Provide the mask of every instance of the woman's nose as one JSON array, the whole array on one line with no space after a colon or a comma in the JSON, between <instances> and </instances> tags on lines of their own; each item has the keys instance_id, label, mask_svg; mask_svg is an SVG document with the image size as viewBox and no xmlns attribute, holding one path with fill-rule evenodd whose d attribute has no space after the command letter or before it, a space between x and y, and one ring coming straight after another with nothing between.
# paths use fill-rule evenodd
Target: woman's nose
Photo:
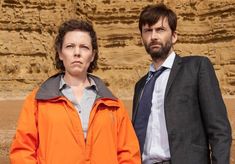
<instances>
[{"instance_id":1,"label":"woman's nose","mask_svg":"<svg viewBox=\"0 0 235 164\"><path fill-rule=\"evenodd\" d=\"M75 47L74 50L74 56L75 56L79 57L80 55L80 49L77 47Z\"/></svg>"}]
</instances>

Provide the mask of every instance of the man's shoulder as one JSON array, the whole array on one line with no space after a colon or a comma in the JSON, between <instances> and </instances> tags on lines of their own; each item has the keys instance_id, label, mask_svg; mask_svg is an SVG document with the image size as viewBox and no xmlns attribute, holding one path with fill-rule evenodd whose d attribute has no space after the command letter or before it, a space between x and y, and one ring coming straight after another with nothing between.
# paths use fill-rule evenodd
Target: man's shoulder
<instances>
[{"instance_id":1,"label":"man's shoulder","mask_svg":"<svg viewBox=\"0 0 235 164\"><path fill-rule=\"evenodd\" d=\"M194 64L199 65L197 64L201 65L199 64L203 62L208 63L210 63L210 59L206 56L198 55L189 55L191 56L186 56L180 57L178 56L182 62L182 63L187 64Z\"/></svg>"},{"instance_id":2,"label":"man's shoulder","mask_svg":"<svg viewBox=\"0 0 235 164\"><path fill-rule=\"evenodd\" d=\"M213 65L209 58L205 56L195 55L189 55L191 56L178 57L180 58L176 60L181 61L177 63L181 63L182 68L184 68L190 70L195 70L199 69L203 67L211 67Z\"/></svg>"},{"instance_id":3,"label":"man's shoulder","mask_svg":"<svg viewBox=\"0 0 235 164\"><path fill-rule=\"evenodd\" d=\"M191 55L187 56L179 57L184 61L192 61L193 62L205 60L209 60L208 57L200 55Z\"/></svg>"},{"instance_id":4,"label":"man's shoulder","mask_svg":"<svg viewBox=\"0 0 235 164\"><path fill-rule=\"evenodd\" d=\"M183 55L176 55L181 57L180 58L187 60L201 60L209 57L200 55L193 54L191 55L187 55L181 56Z\"/></svg>"}]
</instances>

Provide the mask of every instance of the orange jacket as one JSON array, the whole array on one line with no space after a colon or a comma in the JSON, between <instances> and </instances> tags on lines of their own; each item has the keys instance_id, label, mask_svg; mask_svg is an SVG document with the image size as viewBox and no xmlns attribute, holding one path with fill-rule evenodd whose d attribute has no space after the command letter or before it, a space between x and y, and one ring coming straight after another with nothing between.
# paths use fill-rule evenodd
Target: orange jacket
<instances>
[{"instance_id":1,"label":"orange jacket","mask_svg":"<svg viewBox=\"0 0 235 164\"><path fill-rule=\"evenodd\" d=\"M10 151L10 159L12 164L86 164L119 164L123 163L128 164L140 164L140 155L138 141L135 134L130 120L123 104L120 100L112 98L112 96L102 82L96 77L90 75L94 80L98 88L98 94L100 97L95 102L92 110L90 114L89 125L86 141L85 141L81 123L78 113L70 101L67 100L59 91L59 83L60 75L55 75L47 80L39 89L35 89L26 99L20 115L16 132Z\"/></svg>"}]
</instances>

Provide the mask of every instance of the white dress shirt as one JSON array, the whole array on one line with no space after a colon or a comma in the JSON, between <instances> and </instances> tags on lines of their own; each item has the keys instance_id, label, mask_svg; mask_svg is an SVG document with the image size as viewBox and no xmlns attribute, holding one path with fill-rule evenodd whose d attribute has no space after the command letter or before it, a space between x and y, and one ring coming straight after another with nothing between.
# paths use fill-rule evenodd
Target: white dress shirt
<instances>
[{"instance_id":1,"label":"white dress shirt","mask_svg":"<svg viewBox=\"0 0 235 164\"><path fill-rule=\"evenodd\" d=\"M168 135L166 127L165 115L164 110L164 99L166 87L170 73L175 57L175 52L172 52L158 69L162 66L167 67L167 68L157 79L155 83L152 99L152 103L151 112L149 117L147 129L145 142L142 156L143 162L143 164L151 164L157 162L161 162L161 161L170 159L170 152L169 148ZM156 71L153 65L151 63L149 71Z\"/></svg>"}]
</instances>

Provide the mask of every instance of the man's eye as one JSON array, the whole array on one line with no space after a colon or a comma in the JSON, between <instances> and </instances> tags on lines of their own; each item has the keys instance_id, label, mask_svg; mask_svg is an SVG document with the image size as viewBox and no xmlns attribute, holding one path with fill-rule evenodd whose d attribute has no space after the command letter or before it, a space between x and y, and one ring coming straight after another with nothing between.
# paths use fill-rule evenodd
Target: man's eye
<instances>
[{"instance_id":1,"label":"man's eye","mask_svg":"<svg viewBox=\"0 0 235 164\"><path fill-rule=\"evenodd\" d=\"M156 31L161 32L165 31L165 29L164 28L160 28Z\"/></svg>"},{"instance_id":2,"label":"man's eye","mask_svg":"<svg viewBox=\"0 0 235 164\"><path fill-rule=\"evenodd\" d=\"M145 33L150 32L153 30L151 29L145 29L144 32L147 32Z\"/></svg>"}]
</instances>

